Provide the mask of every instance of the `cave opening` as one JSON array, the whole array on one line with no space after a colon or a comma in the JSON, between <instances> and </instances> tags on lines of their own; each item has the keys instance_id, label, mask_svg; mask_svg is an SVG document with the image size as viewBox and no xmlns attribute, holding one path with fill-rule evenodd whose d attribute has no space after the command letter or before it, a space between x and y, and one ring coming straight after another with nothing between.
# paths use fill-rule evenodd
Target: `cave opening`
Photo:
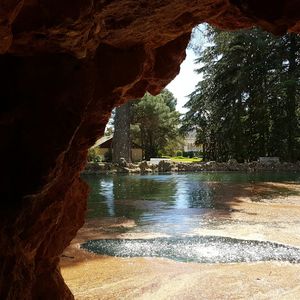
<instances>
[{"instance_id":1,"label":"cave opening","mask_svg":"<svg viewBox=\"0 0 300 300\"><path fill-rule=\"evenodd\" d=\"M193 293L200 295L206 289L205 298L212 299L217 292L221 298L228 296L246 298L255 290L268 295L289 289L295 285L272 278L266 291L260 282L248 287L249 278L261 276L260 281L271 280L260 272L266 269L280 277L290 276L288 272L297 269L299 252L297 219L292 211L297 210L299 191L299 165L293 161L287 162L290 157L286 138L292 117L288 117L289 96L277 93L284 85L291 63L287 61L295 35L289 34L276 37L257 28L232 32L222 32L217 29L202 25L201 33L206 32L208 36L202 46L190 42L186 58L183 62L178 76L166 87L176 95L190 95L180 103L187 102L185 115L182 111L181 126L189 135L181 150L172 137L172 145L153 152L147 158L147 151L143 151L137 160L125 156L127 150L119 155L122 159L111 163L114 154L105 155L106 151L115 151L115 143L111 141L119 127L121 132L120 144L124 143L146 146L147 123L152 131L162 127L163 120L156 118L151 124L151 112L155 112L156 103L162 104L165 98L175 108L175 102L170 101L171 93L165 90L157 96L147 95L121 106L121 114L140 114L142 118L136 117L123 121L121 126L116 126L117 111L114 116L114 127L109 127L106 138L98 140L89 155L89 163L81 176L91 187L85 224L63 254L61 264L63 276L75 297L132 297L150 295L154 298L178 297L182 294L189 296ZM209 287L214 278L239 269L239 276L233 276L213 289ZM130 122L131 131L132 144L124 132L126 122ZM255 147L255 141L267 136L265 148ZM195 145L196 138L202 138L205 144ZM176 289L176 284L179 279L184 281L184 285ZM282 210L288 201L292 210ZM280 136L284 139L274 142L273 136ZM193 69L200 70L193 79ZM282 135L273 134L277 127ZM289 80L299 75L290 73ZM156 114L167 118L164 111ZM288 261L290 270L283 269ZM117 273L112 278L111 267ZM218 144L210 143L214 137ZM168 133L173 131L168 123ZM208 264L207 269L203 272L203 266ZM88 279L81 275L89 273ZM182 267L182 273L175 272ZM280 118L274 116L276 110ZM245 288L240 292L241 285Z\"/></svg>"},{"instance_id":2,"label":"cave opening","mask_svg":"<svg viewBox=\"0 0 300 300\"><path fill-rule=\"evenodd\" d=\"M104 132L112 108L129 100L142 97L146 91L156 95L175 77L184 58L192 27L205 21L225 30L231 30L250 27L255 24L275 34L283 34L287 31L299 32L299 5L297 1L266 1L259 5L257 1L191 1L187 4L180 1L104 1L68 1L64 3L47 1L28 1L10 0L0 4L0 51L2 108L1 113L1 153L2 161L0 258L1 262L0 299L74 299L72 294L61 276L59 265L60 256L83 225L88 187L79 176L85 165L87 151ZM112 272L122 272L116 264ZM276 267L269 267L276 273Z\"/></svg>"}]
</instances>

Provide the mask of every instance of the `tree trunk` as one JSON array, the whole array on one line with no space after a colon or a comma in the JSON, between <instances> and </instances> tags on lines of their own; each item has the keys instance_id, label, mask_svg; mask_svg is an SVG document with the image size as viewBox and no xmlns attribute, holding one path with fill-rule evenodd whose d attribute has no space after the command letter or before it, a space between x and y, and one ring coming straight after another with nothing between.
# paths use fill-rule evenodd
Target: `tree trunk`
<instances>
[{"instance_id":1,"label":"tree trunk","mask_svg":"<svg viewBox=\"0 0 300 300\"><path fill-rule=\"evenodd\" d=\"M297 123L296 114L296 91L297 79L295 75L296 67L296 50L297 52L296 38L295 34L290 34L288 53L289 66L288 71L288 79L289 77L287 88L287 113L288 135L288 157L289 161L295 161L296 157L295 148L295 139Z\"/></svg>"},{"instance_id":2,"label":"tree trunk","mask_svg":"<svg viewBox=\"0 0 300 300\"><path fill-rule=\"evenodd\" d=\"M117 163L120 162L121 158L124 158L127 162L131 162L131 148L130 125L130 118L131 104L132 103L128 102L116 108L116 112L114 121L114 125L113 148L113 162Z\"/></svg>"}]
</instances>

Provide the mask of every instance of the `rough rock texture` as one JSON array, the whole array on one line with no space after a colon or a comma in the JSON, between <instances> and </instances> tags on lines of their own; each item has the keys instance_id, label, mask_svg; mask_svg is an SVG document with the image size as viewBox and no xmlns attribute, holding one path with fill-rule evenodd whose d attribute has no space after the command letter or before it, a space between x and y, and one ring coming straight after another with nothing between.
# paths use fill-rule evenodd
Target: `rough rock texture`
<instances>
[{"instance_id":1,"label":"rough rock texture","mask_svg":"<svg viewBox=\"0 0 300 300\"><path fill-rule=\"evenodd\" d=\"M205 21L225 29L236 29L256 24L279 35L287 30L300 31L300 4L298 0L268 0L264 1L250 0L203 0L199 1L165 0L120 0L116 1L100 0L2 0L0 4L0 60L1 126L0 130L1 146L1 210L0 251L0 299L71 299L72 295L63 281L58 268L59 256L75 235L79 227L83 224L88 188L79 178L79 172L84 167L87 150L103 132L105 124L113 107L130 99L141 97L147 91L156 94L178 73L180 64L184 58L191 31L195 25Z\"/></svg>"}]
</instances>

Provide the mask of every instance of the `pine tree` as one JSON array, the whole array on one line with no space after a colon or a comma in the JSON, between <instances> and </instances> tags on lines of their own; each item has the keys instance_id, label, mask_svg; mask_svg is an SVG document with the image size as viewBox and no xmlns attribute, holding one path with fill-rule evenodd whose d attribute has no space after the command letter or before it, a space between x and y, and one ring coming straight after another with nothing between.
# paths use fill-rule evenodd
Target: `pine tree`
<instances>
[{"instance_id":1,"label":"pine tree","mask_svg":"<svg viewBox=\"0 0 300 300\"><path fill-rule=\"evenodd\" d=\"M189 109L184 120L184 130L190 130L196 127L198 134L198 142L204 144L205 156L209 159L223 161L234 158L240 161L247 160L255 160L261 156L279 155L281 159L293 161L299 158L299 99L299 71L300 55L298 50L300 45L300 38L293 34L288 34L280 38L275 37L258 29L244 30L233 32L221 32L209 26L206 34L209 46L202 50L197 61L201 66L196 72L203 74L203 79L198 84L195 91L191 95L186 107Z\"/></svg>"},{"instance_id":2,"label":"pine tree","mask_svg":"<svg viewBox=\"0 0 300 300\"><path fill-rule=\"evenodd\" d=\"M164 90L161 94L154 96L147 94L141 99L135 102L134 103L132 109L132 118L133 140L138 144L140 144L144 152L145 159L148 160L152 157L156 157L162 154L166 154L166 148L171 144L175 145L178 144L180 115L176 110L176 100L171 92Z\"/></svg>"}]
</instances>

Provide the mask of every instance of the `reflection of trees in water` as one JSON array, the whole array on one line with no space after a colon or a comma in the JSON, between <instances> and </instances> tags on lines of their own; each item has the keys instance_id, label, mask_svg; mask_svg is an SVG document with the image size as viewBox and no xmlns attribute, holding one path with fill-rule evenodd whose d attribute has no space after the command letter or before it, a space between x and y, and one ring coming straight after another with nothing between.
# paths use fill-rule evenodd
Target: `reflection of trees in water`
<instances>
[{"instance_id":1,"label":"reflection of trees in water","mask_svg":"<svg viewBox=\"0 0 300 300\"><path fill-rule=\"evenodd\" d=\"M109 180L107 180L103 177L104 180L100 182L98 176L92 175L86 175L82 177L88 184L90 188L90 192L89 194L87 206L88 206L87 213L87 218L94 218L101 217L110 216L111 211L109 209L110 205L107 203L113 203L113 195L109 196L109 192L111 189L111 184ZM104 201L104 198L108 200L109 201ZM105 187L105 189L102 188ZM104 196L103 194L104 191Z\"/></svg>"},{"instance_id":2,"label":"reflection of trees in water","mask_svg":"<svg viewBox=\"0 0 300 300\"><path fill-rule=\"evenodd\" d=\"M114 190L114 194L115 200L148 200L169 201L174 196L174 192L176 184L171 177L164 180L160 180L160 176L123 176L117 175L112 177Z\"/></svg>"},{"instance_id":3,"label":"reflection of trees in water","mask_svg":"<svg viewBox=\"0 0 300 300\"><path fill-rule=\"evenodd\" d=\"M176 208L214 208L214 188L210 183L189 178L184 177L182 180L178 180L176 184L176 196L175 194L176 202Z\"/></svg>"},{"instance_id":4,"label":"reflection of trees in water","mask_svg":"<svg viewBox=\"0 0 300 300\"><path fill-rule=\"evenodd\" d=\"M112 182L108 180L100 180L100 189L99 194L103 195L105 199L105 203L106 203L109 215L110 216L114 216L115 214L114 194L113 190L114 186L113 182Z\"/></svg>"},{"instance_id":5,"label":"reflection of trees in water","mask_svg":"<svg viewBox=\"0 0 300 300\"><path fill-rule=\"evenodd\" d=\"M172 205L175 198L176 186L176 182L170 178L163 176L161 181L158 176L151 177L120 175L114 175L94 176L84 176L84 180L89 184L91 189L88 201L88 212L87 216L90 218L109 216L114 216L118 217L123 216L130 218L138 219L145 211L145 209L140 209L134 205L134 201L139 200L143 200L162 201L168 204Z\"/></svg>"},{"instance_id":6,"label":"reflection of trees in water","mask_svg":"<svg viewBox=\"0 0 300 300\"><path fill-rule=\"evenodd\" d=\"M150 176L127 176L117 175L112 177L113 185L113 191L115 202L115 208L116 216L124 216L138 220L141 216L141 215L152 209L150 208L139 208L135 201L145 200L156 201L162 201L167 204L173 201L174 196L176 189L175 190L176 183L171 180L158 180L158 176L153 176L153 178ZM153 209L155 210L155 205Z\"/></svg>"},{"instance_id":7,"label":"reflection of trees in water","mask_svg":"<svg viewBox=\"0 0 300 300\"><path fill-rule=\"evenodd\" d=\"M84 178L90 186L91 190L88 202L88 209L87 218L95 218L113 216L119 217L123 216L137 220L147 213L152 215L162 213L177 214L168 210L180 208L215 208L228 209L228 204L215 198L220 198L219 183L229 183L233 184L242 183L272 181L299 180L299 174L287 173L234 173L216 172L214 173L183 174L179 175L148 175L144 176L124 175L106 175L98 176L96 175L84 176ZM152 205L144 205L140 200L150 200ZM159 201L159 204L154 204ZM165 204L161 205L162 201Z\"/></svg>"}]
</instances>

